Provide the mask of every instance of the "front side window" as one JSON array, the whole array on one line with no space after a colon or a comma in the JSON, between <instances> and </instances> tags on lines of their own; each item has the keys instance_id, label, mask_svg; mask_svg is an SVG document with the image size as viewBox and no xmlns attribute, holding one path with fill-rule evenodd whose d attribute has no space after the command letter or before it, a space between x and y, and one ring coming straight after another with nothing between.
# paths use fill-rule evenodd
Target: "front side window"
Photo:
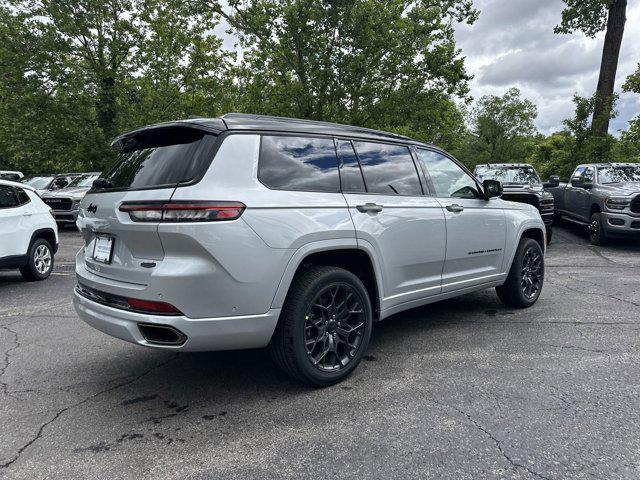
<instances>
[{"instance_id":1,"label":"front side window","mask_svg":"<svg viewBox=\"0 0 640 480\"><path fill-rule=\"evenodd\" d=\"M261 182L268 187L274 189L327 192L340 192L340 183L335 146L332 138L286 136L272 135L263 135L261 144L258 177Z\"/></svg>"},{"instance_id":2,"label":"front side window","mask_svg":"<svg viewBox=\"0 0 640 480\"><path fill-rule=\"evenodd\" d=\"M427 171L431 179L437 195L439 197L468 198L478 198L481 196L475 180L458 165L453 160L442 154L434 151L422 149L417 149L419 158L424 162Z\"/></svg>"},{"instance_id":3,"label":"front side window","mask_svg":"<svg viewBox=\"0 0 640 480\"><path fill-rule=\"evenodd\" d=\"M423 194L417 171L409 150L406 146L356 141L354 145L361 165L368 192L377 194L419 196Z\"/></svg>"},{"instance_id":4,"label":"front side window","mask_svg":"<svg viewBox=\"0 0 640 480\"><path fill-rule=\"evenodd\" d=\"M0 185L0 208L9 208L18 207L19 203L14 191L13 187L5 186Z\"/></svg>"},{"instance_id":5,"label":"front side window","mask_svg":"<svg viewBox=\"0 0 640 480\"><path fill-rule=\"evenodd\" d=\"M336 140L336 145L339 161L342 191L346 193L359 193L366 192L366 189L359 163L352 145L349 140Z\"/></svg>"}]
</instances>

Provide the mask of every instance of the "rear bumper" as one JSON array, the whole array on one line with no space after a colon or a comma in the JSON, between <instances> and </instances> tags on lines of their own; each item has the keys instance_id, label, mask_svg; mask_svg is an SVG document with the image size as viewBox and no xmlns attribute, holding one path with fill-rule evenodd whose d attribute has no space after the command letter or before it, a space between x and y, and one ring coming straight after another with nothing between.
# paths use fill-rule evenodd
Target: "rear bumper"
<instances>
[{"instance_id":1,"label":"rear bumper","mask_svg":"<svg viewBox=\"0 0 640 480\"><path fill-rule=\"evenodd\" d=\"M640 236L640 216L632 216L624 213L620 214L618 213L602 212L603 225L607 233L607 234L625 236Z\"/></svg>"},{"instance_id":2,"label":"rear bumper","mask_svg":"<svg viewBox=\"0 0 640 480\"><path fill-rule=\"evenodd\" d=\"M143 314L110 307L93 301L74 291L74 308L81 319L91 326L104 333L129 342L160 349L180 351L205 351L262 348L268 344L275 329L280 313L280 309L271 309L266 314L241 316L193 319L183 316L170 316ZM180 345L163 345L151 343L145 339L138 327L140 323L174 327L188 338Z\"/></svg>"}]
</instances>

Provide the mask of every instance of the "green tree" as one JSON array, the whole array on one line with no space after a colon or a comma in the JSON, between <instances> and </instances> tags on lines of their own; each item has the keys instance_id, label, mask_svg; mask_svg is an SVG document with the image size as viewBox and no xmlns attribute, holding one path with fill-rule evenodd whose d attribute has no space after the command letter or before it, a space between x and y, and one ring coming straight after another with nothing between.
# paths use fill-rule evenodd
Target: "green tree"
<instances>
[{"instance_id":1,"label":"green tree","mask_svg":"<svg viewBox=\"0 0 640 480\"><path fill-rule=\"evenodd\" d=\"M473 135L470 140L475 157L473 164L490 162L499 163L524 161L529 155L534 145L534 137L537 132L533 121L537 118L537 109L534 103L527 99L521 98L521 92L516 88L511 88L501 97L493 95L483 96L472 110L470 121Z\"/></svg>"},{"instance_id":2,"label":"green tree","mask_svg":"<svg viewBox=\"0 0 640 480\"><path fill-rule=\"evenodd\" d=\"M456 116L450 96L465 97L468 92L469 75L455 43L453 22L474 22L477 16L470 0L413 1L393 0L382 2L371 0L270 0L230 1L228 10L214 0L204 0L209 7L225 18L238 33L246 50L239 78L241 108L246 111L339 122L379 128L418 132L429 140L439 138L442 131L434 131L428 123L450 125Z\"/></svg>"},{"instance_id":3,"label":"green tree","mask_svg":"<svg viewBox=\"0 0 640 480\"><path fill-rule=\"evenodd\" d=\"M567 34L579 30L592 39L599 32L606 30L599 77L592 116L591 128L594 132L605 136L608 132L610 119L620 50L625 28L627 0L563 0L567 6L562 13L562 22L555 28L555 32Z\"/></svg>"}]
</instances>

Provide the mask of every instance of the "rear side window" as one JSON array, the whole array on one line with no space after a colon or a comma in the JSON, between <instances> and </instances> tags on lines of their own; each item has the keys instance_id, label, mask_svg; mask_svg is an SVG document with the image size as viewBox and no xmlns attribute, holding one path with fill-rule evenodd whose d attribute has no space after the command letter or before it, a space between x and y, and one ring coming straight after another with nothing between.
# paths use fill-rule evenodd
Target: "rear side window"
<instances>
[{"instance_id":1,"label":"rear side window","mask_svg":"<svg viewBox=\"0 0 640 480\"><path fill-rule=\"evenodd\" d=\"M30 200L29 196L28 195L24 190L20 188L16 188L15 190L16 192L19 205L23 205L29 202Z\"/></svg>"},{"instance_id":2,"label":"rear side window","mask_svg":"<svg viewBox=\"0 0 640 480\"><path fill-rule=\"evenodd\" d=\"M346 193L357 193L366 192L365 185L359 163L352 145L349 140L336 140L336 145L338 154L340 169L340 175L342 191Z\"/></svg>"},{"instance_id":3,"label":"rear side window","mask_svg":"<svg viewBox=\"0 0 640 480\"><path fill-rule=\"evenodd\" d=\"M0 185L0 208L10 208L19 206L18 200L15 194L13 187Z\"/></svg>"},{"instance_id":4,"label":"rear side window","mask_svg":"<svg viewBox=\"0 0 640 480\"><path fill-rule=\"evenodd\" d=\"M423 194L417 171L409 150L407 146L392 145L368 142L354 142L355 149L359 158L368 192L372 193L390 195L402 195L419 196Z\"/></svg>"},{"instance_id":5,"label":"rear side window","mask_svg":"<svg viewBox=\"0 0 640 480\"><path fill-rule=\"evenodd\" d=\"M259 180L268 187L274 189L327 192L340 192L340 183L337 161L333 139L329 138L323 138L288 136L264 135L262 138L258 174Z\"/></svg>"},{"instance_id":6,"label":"rear side window","mask_svg":"<svg viewBox=\"0 0 640 480\"><path fill-rule=\"evenodd\" d=\"M217 137L195 129L180 127L154 129L135 135L124 140L115 166L104 177L104 181L92 190L131 190L175 185L193 180L202 176L211 162Z\"/></svg>"}]
</instances>

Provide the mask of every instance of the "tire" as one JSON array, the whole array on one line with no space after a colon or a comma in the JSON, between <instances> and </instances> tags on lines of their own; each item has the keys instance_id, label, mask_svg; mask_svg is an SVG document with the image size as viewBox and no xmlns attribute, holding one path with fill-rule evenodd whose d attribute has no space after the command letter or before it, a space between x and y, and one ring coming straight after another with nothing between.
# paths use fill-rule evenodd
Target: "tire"
<instances>
[{"instance_id":1,"label":"tire","mask_svg":"<svg viewBox=\"0 0 640 480\"><path fill-rule=\"evenodd\" d=\"M590 221L588 228L589 239L591 244L599 246L607 243L607 238L606 233L603 226L602 220L602 216L600 212L596 212L591 216Z\"/></svg>"},{"instance_id":2,"label":"tire","mask_svg":"<svg viewBox=\"0 0 640 480\"><path fill-rule=\"evenodd\" d=\"M326 387L342 381L357 367L368 347L372 328L372 308L368 293L362 281L354 274L342 268L319 266L310 268L295 277L289 291L277 326L268 348L272 358L280 369L296 380L315 387ZM339 306L345 298L344 307ZM350 314L345 310L354 310Z\"/></svg>"},{"instance_id":3,"label":"tire","mask_svg":"<svg viewBox=\"0 0 640 480\"><path fill-rule=\"evenodd\" d=\"M546 227L546 241L548 246L551 242L553 234L553 230L552 227Z\"/></svg>"},{"instance_id":4,"label":"tire","mask_svg":"<svg viewBox=\"0 0 640 480\"><path fill-rule=\"evenodd\" d=\"M506 281L502 286L496 287L496 292L500 300L507 306L517 308L527 308L533 305L538 299L544 283L544 257L542 249L539 243L532 239L526 238L522 238L519 244ZM531 291L531 295L527 292Z\"/></svg>"},{"instance_id":5,"label":"tire","mask_svg":"<svg viewBox=\"0 0 640 480\"><path fill-rule=\"evenodd\" d=\"M28 254L28 263L24 266L20 268L20 272L25 279L31 281L36 281L43 280L49 277L53 269L54 263L54 254L51 246L49 242L42 238L36 238L30 246Z\"/></svg>"}]
</instances>

